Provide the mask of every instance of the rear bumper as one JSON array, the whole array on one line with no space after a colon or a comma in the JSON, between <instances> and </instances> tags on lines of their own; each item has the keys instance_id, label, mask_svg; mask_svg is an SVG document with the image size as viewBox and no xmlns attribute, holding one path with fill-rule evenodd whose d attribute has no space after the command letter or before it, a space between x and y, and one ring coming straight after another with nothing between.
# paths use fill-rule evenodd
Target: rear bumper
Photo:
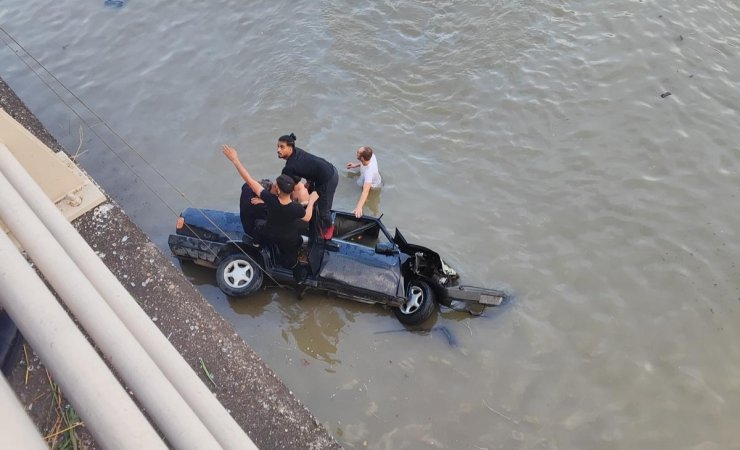
<instances>
[{"instance_id":1,"label":"rear bumper","mask_svg":"<svg viewBox=\"0 0 740 450\"><path fill-rule=\"evenodd\" d=\"M169 235L168 242L170 249L175 256L179 258L192 260L198 262L203 262L215 265L221 250L226 244L187 236L177 235Z\"/></svg>"},{"instance_id":2,"label":"rear bumper","mask_svg":"<svg viewBox=\"0 0 740 450\"><path fill-rule=\"evenodd\" d=\"M503 292L498 290L469 286L457 286L453 287L447 288L447 293L450 300L454 300L478 304L486 306L498 306L506 299L507 295Z\"/></svg>"}]
</instances>

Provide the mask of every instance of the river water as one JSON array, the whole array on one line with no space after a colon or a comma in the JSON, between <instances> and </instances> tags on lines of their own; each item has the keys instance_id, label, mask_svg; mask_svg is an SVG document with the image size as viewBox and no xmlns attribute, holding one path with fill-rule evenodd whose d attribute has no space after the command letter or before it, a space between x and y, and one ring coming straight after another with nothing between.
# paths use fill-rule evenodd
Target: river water
<instances>
[{"instance_id":1,"label":"river water","mask_svg":"<svg viewBox=\"0 0 740 450\"><path fill-rule=\"evenodd\" d=\"M343 167L361 144L375 147L386 186L371 197L368 212L403 230L408 239L438 250L469 284L512 288L517 297L479 318L445 309L420 332L405 331L387 309L314 295L298 302L289 291L267 290L252 298L228 299L214 286L213 272L184 264L183 271L345 447L384 449L740 449L740 212L740 7L735 0L560 1L556 0L463 2L254 1L104 2L1 0L0 25L17 43L1 32L0 73L60 141L164 250L178 211L188 205L236 210L240 180L218 150L221 143L233 144L255 176L276 176L283 164L275 155L276 136L295 131L298 145ZM334 207L351 210L360 192L353 179L342 170ZM123 139L115 136L80 106L82 100ZM78 99L58 87L62 82Z\"/></svg>"}]
</instances>

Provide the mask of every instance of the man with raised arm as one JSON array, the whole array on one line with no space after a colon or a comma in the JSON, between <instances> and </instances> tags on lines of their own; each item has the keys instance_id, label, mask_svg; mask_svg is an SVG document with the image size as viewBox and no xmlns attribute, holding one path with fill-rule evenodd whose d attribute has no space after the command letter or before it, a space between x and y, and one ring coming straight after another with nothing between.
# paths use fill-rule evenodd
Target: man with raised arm
<instances>
[{"instance_id":1,"label":"man with raised arm","mask_svg":"<svg viewBox=\"0 0 740 450\"><path fill-rule=\"evenodd\" d=\"M305 209L298 203L291 200L291 194L294 190L295 182L292 178L286 175L278 176L275 183L277 187L277 194L273 194L252 177L240 161L236 150L228 145L223 145L223 153L232 163L240 175L249 186L252 191L264 202L267 208L267 215L266 224L263 231L264 236L277 244L281 254L281 264L287 268L296 269L298 263L297 256L302 241L300 236L301 222L310 222L314 205L319 198L319 194L315 191L309 195L308 204Z\"/></svg>"}]
</instances>

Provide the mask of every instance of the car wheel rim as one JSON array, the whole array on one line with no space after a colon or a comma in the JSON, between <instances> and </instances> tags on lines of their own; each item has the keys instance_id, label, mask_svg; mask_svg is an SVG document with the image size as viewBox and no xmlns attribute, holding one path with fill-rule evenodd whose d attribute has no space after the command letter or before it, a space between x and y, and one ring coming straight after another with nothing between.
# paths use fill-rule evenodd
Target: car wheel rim
<instances>
[{"instance_id":1,"label":"car wheel rim","mask_svg":"<svg viewBox=\"0 0 740 450\"><path fill-rule=\"evenodd\" d=\"M236 260L229 263L226 267L224 273L224 278L227 284L228 285L233 288L240 288L250 284L254 276L254 270L251 264L243 260Z\"/></svg>"},{"instance_id":2,"label":"car wheel rim","mask_svg":"<svg viewBox=\"0 0 740 450\"><path fill-rule=\"evenodd\" d=\"M422 303L424 299L424 293L422 288L413 284L409 289L406 302L400 307L401 311L405 314L412 314L420 308Z\"/></svg>"}]
</instances>

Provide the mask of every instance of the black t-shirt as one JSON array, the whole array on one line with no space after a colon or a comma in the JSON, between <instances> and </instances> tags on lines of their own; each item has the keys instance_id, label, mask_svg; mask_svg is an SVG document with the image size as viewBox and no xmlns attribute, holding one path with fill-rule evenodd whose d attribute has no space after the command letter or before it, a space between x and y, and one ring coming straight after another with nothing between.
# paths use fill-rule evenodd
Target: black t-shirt
<instances>
[{"instance_id":1,"label":"black t-shirt","mask_svg":"<svg viewBox=\"0 0 740 450\"><path fill-rule=\"evenodd\" d=\"M279 239L290 238L298 235L300 228L303 224L302 218L307 214L305 210L299 203L291 202L285 205L281 204L277 196L265 189L261 191L260 196L265 203L267 210L266 232L274 238Z\"/></svg>"},{"instance_id":2,"label":"black t-shirt","mask_svg":"<svg viewBox=\"0 0 740 450\"><path fill-rule=\"evenodd\" d=\"M318 185L324 184L330 180L334 173L334 166L330 163L322 158L311 154L297 147L295 147L291 156L287 159L284 167L282 173L298 179L303 178L313 182Z\"/></svg>"}]
</instances>

